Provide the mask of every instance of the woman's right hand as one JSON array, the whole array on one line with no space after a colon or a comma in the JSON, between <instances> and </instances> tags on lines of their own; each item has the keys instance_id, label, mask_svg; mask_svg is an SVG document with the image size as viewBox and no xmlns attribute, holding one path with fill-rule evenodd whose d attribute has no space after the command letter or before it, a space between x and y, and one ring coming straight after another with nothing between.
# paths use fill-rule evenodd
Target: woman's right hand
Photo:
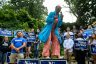
<instances>
[{"instance_id":1,"label":"woman's right hand","mask_svg":"<svg viewBox=\"0 0 96 64\"><path fill-rule=\"evenodd\" d=\"M58 21L58 16L54 16L54 23L56 24Z\"/></svg>"},{"instance_id":2,"label":"woman's right hand","mask_svg":"<svg viewBox=\"0 0 96 64\"><path fill-rule=\"evenodd\" d=\"M55 23L59 22L58 21L58 19L55 19Z\"/></svg>"}]
</instances>

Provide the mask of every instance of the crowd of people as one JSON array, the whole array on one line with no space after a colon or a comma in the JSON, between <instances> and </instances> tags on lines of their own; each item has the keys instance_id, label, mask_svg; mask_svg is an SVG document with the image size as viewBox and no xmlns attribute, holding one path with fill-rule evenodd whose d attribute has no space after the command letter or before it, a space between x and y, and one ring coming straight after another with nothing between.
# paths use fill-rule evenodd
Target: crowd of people
<instances>
[{"instance_id":1,"label":"crowd of people","mask_svg":"<svg viewBox=\"0 0 96 64\"><path fill-rule=\"evenodd\" d=\"M0 55L1 53L0 57L1 55L0 60L1 63L2 61L2 64L4 64L4 63L6 59L6 54L7 52L11 52L10 59L10 63L12 63L16 62L16 59L22 59L26 58L27 59L33 59L31 58L30 58L30 54L33 53L32 51L31 53L31 47L33 42L34 44L34 48L33 48L34 50L34 58L39 58L39 52L38 50L40 42L41 42L38 38L38 34L35 33L33 28L31 31L27 33L27 37L25 34L25 37L21 31L19 31L15 34L17 34L17 37L16 37L11 40L11 44L9 41L7 36L5 36L3 40L0 40L3 42L0 42ZM96 26L94 29L94 31L91 36L88 35L83 35L84 32L82 31L85 31L83 28L78 30L76 29L75 28L75 27L74 25L73 28L74 28L73 30L71 30L68 26L67 28L62 34L61 32L62 40L61 46L62 44L64 51L64 57L60 58L61 57L57 57L60 59L64 59L69 60L67 61L71 64L71 58L73 54L78 64L85 64L86 59L84 59L88 56L87 55L91 58L92 57L94 61L94 64L96 63L96 56L95 54L91 54L90 49L91 48L87 48L87 50L80 49L76 49L74 48L75 42L75 40L85 40L89 43L85 45L89 46L92 45L96 45L96 28L95 30ZM52 57L50 56L48 57L46 58L48 59ZM24 48L26 48L26 51L24 51ZM60 28L58 31L60 32ZM52 44L51 40L50 43L51 44ZM51 48L52 47L48 48L51 49ZM92 27L91 29L93 29ZM86 36L86 38L84 37ZM89 27L88 28L89 30ZM75 29L75 30L74 32L74 30Z\"/></svg>"},{"instance_id":2,"label":"crowd of people","mask_svg":"<svg viewBox=\"0 0 96 64\"><path fill-rule=\"evenodd\" d=\"M91 48L91 45L96 45L96 22L93 23L95 23L93 28L92 25L89 25L87 29L80 28L78 31L74 25L72 30L71 31L69 27L67 27L67 28L63 34L63 37L62 35L64 42L63 41L64 53L64 58L69 60L69 64L70 63L71 57L73 53L75 57L75 61L76 60L78 64L86 64L85 61L86 63L86 59L84 58L89 57L93 59L93 64L96 64L96 54L93 54L91 50L93 50L89 48ZM76 45L76 39L78 42L79 40L81 44L80 43L79 45L81 45L81 46L81 48L78 49L74 47L77 45L78 45L77 43ZM85 32L86 30L90 30L93 32L91 34L89 33L84 34L84 30ZM86 45L85 48L86 46L86 49L82 48L82 41L84 41L86 42L83 42L83 45ZM95 49L96 51L96 48Z\"/></svg>"},{"instance_id":3,"label":"crowd of people","mask_svg":"<svg viewBox=\"0 0 96 64\"><path fill-rule=\"evenodd\" d=\"M8 36L4 36L3 40L1 37L0 40L1 38L0 42L1 40L0 45L0 64L4 64L4 61L5 63L7 58L6 54L9 52L12 54L9 56L10 62L9 61L10 64L13 63L11 64L16 63L17 59L24 59L25 58L30 59L30 54L32 53L31 48L33 43L34 45L34 49L33 47L34 53L34 58L38 58L38 54L39 56L38 52L40 41L37 37L38 37L38 32L35 33L34 29L33 28L28 32L26 32L25 36L24 33L21 31L17 31L16 36L17 37L15 37L11 40L10 41Z\"/></svg>"},{"instance_id":4,"label":"crowd of people","mask_svg":"<svg viewBox=\"0 0 96 64\"><path fill-rule=\"evenodd\" d=\"M63 18L62 11L59 15L60 10L61 12L61 8L60 6L56 6L55 11L56 12L51 12L48 16L47 21L46 19L47 24L46 25L41 32L37 30L36 34L33 27L30 32L26 32L25 36L21 31L19 31L16 33L17 37L15 37L9 42L8 38L6 35L3 40L0 40L1 41L0 44L0 60L1 64L4 64L5 60L5 57L7 52L11 52L11 54L9 58L10 58L10 62L8 63L12 64L15 63L17 59L33 59L30 56L31 53L34 53L34 58L39 58L38 54L39 54L38 48L39 50L39 45L42 41L44 44L44 45L42 53L42 57L46 58L47 59L54 58L52 57L57 57L59 59L63 59L63 58L67 60L69 63L70 64L71 64L71 57L73 54L77 62L77 64L85 64L86 59L85 59L88 53L88 56L93 58L93 63L96 64L96 54L91 54L90 52L90 48L88 48L85 50L81 48L80 49L76 49L74 48L75 44L75 39L76 41L80 41L84 40L87 41L88 45L87 43L86 46L89 47L92 45L96 45L96 22L93 26L93 28L90 24L87 29L82 29L84 28L82 27L79 28L81 29L76 29L76 28L74 25L72 31L69 26L68 28L67 26L66 31L65 29L63 33L60 32L60 28L59 27L61 26ZM84 34L84 32L85 30L89 30L89 29L93 30L92 34L90 35L88 34ZM60 45L62 45L64 50L64 57L61 57L60 52L61 51L60 48L61 48ZM34 43L34 52L31 51L32 47L31 49L32 43ZM23 50L26 49L26 51Z\"/></svg>"}]
</instances>

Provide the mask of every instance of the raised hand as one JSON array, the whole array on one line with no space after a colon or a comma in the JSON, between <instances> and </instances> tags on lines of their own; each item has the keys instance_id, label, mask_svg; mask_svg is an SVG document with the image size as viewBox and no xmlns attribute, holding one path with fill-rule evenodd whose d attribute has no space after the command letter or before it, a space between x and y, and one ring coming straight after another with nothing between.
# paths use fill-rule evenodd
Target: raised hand
<instances>
[{"instance_id":1,"label":"raised hand","mask_svg":"<svg viewBox=\"0 0 96 64\"><path fill-rule=\"evenodd\" d=\"M58 16L54 16L54 23L56 24L58 21Z\"/></svg>"},{"instance_id":2,"label":"raised hand","mask_svg":"<svg viewBox=\"0 0 96 64\"><path fill-rule=\"evenodd\" d=\"M54 16L54 19L58 19L58 16Z\"/></svg>"},{"instance_id":3,"label":"raised hand","mask_svg":"<svg viewBox=\"0 0 96 64\"><path fill-rule=\"evenodd\" d=\"M58 21L58 17L56 20L55 18L55 23L59 22Z\"/></svg>"}]
</instances>

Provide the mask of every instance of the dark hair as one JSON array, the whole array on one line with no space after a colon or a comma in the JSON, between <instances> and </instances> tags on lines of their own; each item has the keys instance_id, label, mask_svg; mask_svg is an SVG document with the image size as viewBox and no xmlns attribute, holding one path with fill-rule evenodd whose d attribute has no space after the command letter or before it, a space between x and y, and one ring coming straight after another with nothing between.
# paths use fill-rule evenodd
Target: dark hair
<instances>
[{"instance_id":1,"label":"dark hair","mask_svg":"<svg viewBox=\"0 0 96 64\"><path fill-rule=\"evenodd\" d=\"M59 8L57 7L62 8L60 7L62 6L58 5L54 8Z\"/></svg>"},{"instance_id":2,"label":"dark hair","mask_svg":"<svg viewBox=\"0 0 96 64\"><path fill-rule=\"evenodd\" d=\"M83 38L82 32L81 34L80 31L78 31L76 36L78 37L76 38Z\"/></svg>"},{"instance_id":3,"label":"dark hair","mask_svg":"<svg viewBox=\"0 0 96 64\"><path fill-rule=\"evenodd\" d=\"M22 33L22 31L17 31L16 34L20 32Z\"/></svg>"},{"instance_id":4,"label":"dark hair","mask_svg":"<svg viewBox=\"0 0 96 64\"><path fill-rule=\"evenodd\" d=\"M83 35L80 33L78 33L78 38L83 38Z\"/></svg>"}]
</instances>

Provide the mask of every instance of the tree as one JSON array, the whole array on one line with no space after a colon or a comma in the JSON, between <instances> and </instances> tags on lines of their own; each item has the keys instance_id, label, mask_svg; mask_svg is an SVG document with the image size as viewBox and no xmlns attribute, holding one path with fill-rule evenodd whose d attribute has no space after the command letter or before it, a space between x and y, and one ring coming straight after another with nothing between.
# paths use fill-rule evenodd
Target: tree
<instances>
[{"instance_id":1,"label":"tree","mask_svg":"<svg viewBox=\"0 0 96 64\"><path fill-rule=\"evenodd\" d=\"M43 18L43 14L47 15L47 9L48 8L44 7L43 2L45 0L11 0L11 4L13 5L15 10L17 11L23 8L25 8L31 16L37 19L38 17L38 19L42 19Z\"/></svg>"},{"instance_id":2,"label":"tree","mask_svg":"<svg viewBox=\"0 0 96 64\"><path fill-rule=\"evenodd\" d=\"M71 11L77 18L77 24L80 25L86 26L85 25L93 23L91 22L95 20L96 20L95 17L96 19L96 10L95 12L96 6L96 1L94 0L64 0L69 6L69 7Z\"/></svg>"},{"instance_id":3,"label":"tree","mask_svg":"<svg viewBox=\"0 0 96 64\"><path fill-rule=\"evenodd\" d=\"M45 15L45 13L43 13L43 11L42 11L44 9L42 8L42 10L40 9L40 12L39 11L37 12L36 13L34 12L34 13L32 13L30 12L28 7L29 7L29 3L28 6L24 6L25 4L22 6L21 3L19 1L21 1L21 0L13 0L9 2L9 4L5 4L0 8L0 28L7 28L7 29L12 29L13 30L14 29L15 30L15 29L24 29L27 30L31 28L35 28L35 31L39 27L42 28L42 26L44 26L44 17L43 17ZM21 6L17 6L15 5L17 3L17 1L20 3ZM41 21L41 18L43 19L43 22ZM33 8L33 11L36 11L34 10L34 7L32 7ZM28 1L28 0L24 0L24 1ZM36 17L34 17L35 15L37 15ZM30 15L33 14L34 16ZM39 4L43 6L42 4ZM37 10L39 10L38 7ZM39 15L37 14L40 13ZM14 4L13 2L15 2ZM42 13L40 13L42 11ZM32 0L29 0L32 1ZM39 16L41 16L39 17ZM22 1L23 1L23 0ZM16 2L15 1L16 1ZM44 10L45 11L45 10ZM47 11L47 10L46 10ZM46 12L47 13L47 12ZM38 17L37 16L38 16ZM37 20L38 19L38 20Z\"/></svg>"}]
</instances>

